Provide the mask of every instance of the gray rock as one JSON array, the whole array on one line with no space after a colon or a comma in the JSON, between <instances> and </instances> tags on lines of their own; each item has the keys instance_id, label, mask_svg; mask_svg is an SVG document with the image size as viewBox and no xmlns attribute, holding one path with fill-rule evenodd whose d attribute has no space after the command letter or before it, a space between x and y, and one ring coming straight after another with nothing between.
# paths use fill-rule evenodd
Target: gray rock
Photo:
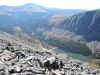
<instances>
[{"instance_id":1,"label":"gray rock","mask_svg":"<svg viewBox=\"0 0 100 75\"><path fill-rule=\"evenodd\" d=\"M42 50L43 49L37 49L31 46L30 46L26 43L25 42L18 39L16 37L12 38L10 37L14 37L13 36L3 33L7 36L5 37L4 35L0 34L1 35L0 38L0 75L53 75L55 72L55 75L100 75L100 70L98 69L92 69L88 68L88 65L83 62L82 62L78 60L74 60L71 58L67 57L66 59L64 58L60 58L55 55L55 56L53 55L54 53Z\"/></svg>"}]
</instances>

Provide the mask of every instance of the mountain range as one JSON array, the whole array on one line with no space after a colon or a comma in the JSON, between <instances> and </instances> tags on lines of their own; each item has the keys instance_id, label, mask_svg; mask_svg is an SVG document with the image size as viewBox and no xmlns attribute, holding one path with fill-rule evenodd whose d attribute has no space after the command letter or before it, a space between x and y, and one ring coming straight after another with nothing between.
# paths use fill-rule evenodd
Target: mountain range
<instances>
[{"instance_id":1,"label":"mountain range","mask_svg":"<svg viewBox=\"0 0 100 75\"><path fill-rule=\"evenodd\" d=\"M70 15L78 13L85 11L87 10L73 10L61 9L47 8L39 5L33 4L24 4L26 5L18 6L0 6L0 26L1 30L7 30L13 32L10 30L14 29L12 28L17 26L21 27L24 31L29 32L33 32L31 31L36 30L37 27L42 26L46 26L48 23L48 18L49 20L52 16L60 14L62 15L64 14L69 16ZM44 21L46 22L43 22Z\"/></svg>"},{"instance_id":2,"label":"mountain range","mask_svg":"<svg viewBox=\"0 0 100 75\"><path fill-rule=\"evenodd\" d=\"M97 40L95 41L100 41L100 32L99 28L100 20L99 22L100 16L100 9L91 11L85 10L78 10L64 9L50 8L46 8L46 7L35 4L24 4L26 5L18 6L0 6L0 30L5 31L12 34L17 34L19 35L24 33L30 35L34 37L34 36L39 40L40 40L43 45L50 45L54 47L58 47L67 51L70 51L75 53L79 53L83 54L88 55L91 53L89 49L86 45L86 44L84 43L89 42Z\"/></svg>"}]
</instances>

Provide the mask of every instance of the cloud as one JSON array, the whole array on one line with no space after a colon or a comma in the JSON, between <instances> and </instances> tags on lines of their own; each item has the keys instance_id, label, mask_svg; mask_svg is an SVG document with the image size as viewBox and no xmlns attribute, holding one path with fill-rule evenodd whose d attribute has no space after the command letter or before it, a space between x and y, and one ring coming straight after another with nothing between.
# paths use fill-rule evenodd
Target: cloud
<instances>
[{"instance_id":1,"label":"cloud","mask_svg":"<svg viewBox=\"0 0 100 75\"><path fill-rule=\"evenodd\" d=\"M100 8L100 0L0 0L0 5L21 5L25 3L34 3L46 6L52 8L59 8L72 9L87 9L91 10L92 9L96 9Z\"/></svg>"}]
</instances>

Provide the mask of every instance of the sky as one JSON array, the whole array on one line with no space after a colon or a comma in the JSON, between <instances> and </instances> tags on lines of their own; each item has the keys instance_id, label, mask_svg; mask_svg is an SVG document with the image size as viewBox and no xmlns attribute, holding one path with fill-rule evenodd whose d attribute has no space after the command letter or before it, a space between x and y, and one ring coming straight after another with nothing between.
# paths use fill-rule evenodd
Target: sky
<instances>
[{"instance_id":1,"label":"sky","mask_svg":"<svg viewBox=\"0 0 100 75\"><path fill-rule=\"evenodd\" d=\"M51 8L57 8L70 9L89 9L87 10L99 9L100 7L100 0L0 0L0 5L6 5L15 6L22 5L26 3L34 3L45 6Z\"/></svg>"}]
</instances>

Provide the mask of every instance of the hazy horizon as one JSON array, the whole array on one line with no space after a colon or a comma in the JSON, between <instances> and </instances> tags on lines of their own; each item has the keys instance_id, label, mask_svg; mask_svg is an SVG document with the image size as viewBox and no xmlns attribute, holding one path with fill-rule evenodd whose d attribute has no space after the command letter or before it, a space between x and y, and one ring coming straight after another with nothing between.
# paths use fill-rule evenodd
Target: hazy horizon
<instances>
[{"instance_id":1,"label":"hazy horizon","mask_svg":"<svg viewBox=\"0 0 100 75\"><path fill-rule=\"evenodd\" d=\"M14 6L24 5L25 4L29 3L33 3L44 6L50 8L55 8L68 9L79 9L88 10L92 10L99 9L100 7L100 1L98 0L73 0L75 1L71 0L58 0L60 1L56 0L0 0L0 5Z\"/></svg>"}]
</instances>

